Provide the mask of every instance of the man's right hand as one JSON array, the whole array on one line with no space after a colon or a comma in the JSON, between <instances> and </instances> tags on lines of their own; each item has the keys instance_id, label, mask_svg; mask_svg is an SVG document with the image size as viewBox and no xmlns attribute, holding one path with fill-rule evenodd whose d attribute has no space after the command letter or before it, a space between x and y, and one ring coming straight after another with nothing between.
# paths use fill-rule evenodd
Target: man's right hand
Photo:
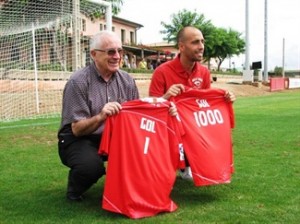
<instances>
[{"instance_id":1,"label":"man's right hand","mask_svg":"<svg viewBox=\"0 0 300 224\"><path fill-rule=\"evenodd\" d=\"M163 98L168 100L169 98L173 96L174 97L181 94L183 92L184 92L185 89L183 84L175 84L171 86L163 96Z\"/></svg>"},{"instance_id":2,"label":"man's right hand","mask_svg":"<svg viewBox=\"0 0 300 224\"><path fill-rule=\"evenodd\" d=\"M72 131L75 136L79 136L88 135L94 132L107 117L119 113L122 108L120 104L117 102L110 102L106 104L105 104L100 113L90 118L83 119L78 121L72 122Z\"/></svg>"},{"instance_id":3,"label":"man's right hand","mask_svg":"<svg viewBox=\"0 0 300 224\"><path fill-rule=\"evenodd\" d=\"M100 116L104 119L106 119L107 116L111 116L115 114L118 114L122 108L121 104L120 104L117 102L108 102L110 103L106 103L102 109L100 113Z\"/></svg>"}]
</instances>

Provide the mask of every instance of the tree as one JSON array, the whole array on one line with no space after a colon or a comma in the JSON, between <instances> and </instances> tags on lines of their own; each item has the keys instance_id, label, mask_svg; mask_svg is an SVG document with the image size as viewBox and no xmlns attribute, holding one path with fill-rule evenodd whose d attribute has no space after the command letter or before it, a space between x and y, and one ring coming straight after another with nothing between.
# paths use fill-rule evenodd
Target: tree
<instances>
[{"instance_id":1,"label":"tree","mask_svg":"<svg viewBox=\"0 0 300 224\"><path fill-rule=\"evenodd\" d=\"M214 38L211 45L209 45L209 55L206 56L212 58L217 58L218 60L217 64L218 63L217 69L219 72L221 65L226 58L231 57L234 55L238 55L244 52L245 50L245 41L240 37L241 35L240 33L231 29L227 30L223 28L215 28L214 33Z\"/></svg>"},{"instance_id":2,"label":"tree","mask_svg":"<svg viewBox=\"0 0 300 224\"><path fill-rule=\"evenodd\" d=\"M91 17L92 18L99 18L104 15L105 11L104 12L105 8L104 7L100 7L103 10L100 10L98 5L94 3L87 0L80 0L80 4L81 12L87 14L87 16ZM111 2L112 8L112 13L113 15L117 15L121 10L121 6L123 5L123 0L105 0L103 1Z\"/></svg>"},{"instance_id":3,"label":"tree","mask_svg":"<svg viewBox=\"0 0 300 224\"><path fill-rule=\"evenodd\" d=\"M177 47L176 38L177 33L180 29L186 26L194 26L201 30L205 39L204 61L208 63L208 67L210 67L210 61L213 57L218 59L218 71L222 63L227 57L231 57L234 55L238 55L245 51L245 41L241 37L241 33L238 32L231 29L227 30L223 28L218 28L213 25L210 20L206 20L203 14L199 14L196 12L191 12L184 9L176 14L172 14L171 24L161 23L165 30L162 30L161 33L167 36L163 39L169 42L175 42Z\"/></svg>"},{"instance_id":4,"label":"tree","mask_svg":"<svg viewBox=\"0 0 300 224\"><path fill-rule=\"evenodd\" d=\"M282 75L283 71L283 68L278 66L275 66L274 71L275 76L279 76Z\"/></svg>"},{"instance_id":5,"label":"tree","mask_svg":"<svg viewBox=\"0 0 300 224\"><path fill-rule=\"evenodd\" d=\"M196 27L200 29L206 36L209 36L211 31L213 27L210 20L206 21L204 15L202 14L199 15L196 11L192 12L186 10L186 9L182 9L184 10L180 11L176 14L172 14L172 19L171 24L166 24L165 22L161 22L161 24L165 29L159 32L162 34L165 34L166 36L163 40L176 43L176 48L177 46L176 40L177 34L181 28L191 25Z\"/></svg>"}]
</instances>

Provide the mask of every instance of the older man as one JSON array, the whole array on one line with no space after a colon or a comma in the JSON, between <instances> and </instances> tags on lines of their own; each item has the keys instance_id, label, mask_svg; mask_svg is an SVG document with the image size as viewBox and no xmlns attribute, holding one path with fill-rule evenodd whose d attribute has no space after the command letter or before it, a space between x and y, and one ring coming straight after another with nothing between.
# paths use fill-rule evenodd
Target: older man
<instances>
[{"instance_id":1,"label":"older man","mask_svg":"<svg viewBox=\"0 0 300 224\"><path fill-rule=\"evenodd\" d=\"M83 199L82 195L101 177L105 174L104 158L98 156L98 150L101 139L101 135L104 127L104 122L108 116L114 115L120 111L122 102L137 99L139 98L138 89L134 80L129 74L119 69L120 61L123 55L122 43L119 37L115 33L107 31L102 31L91 38L90 53L93 63L84 68L79 70L74 73L66 84L63 96L61 125L58 134L58 141L59 155L63 164L70 168L68 179L67 194L67 199L74 201L80 201Z\"/></svg>"}]
</instances>

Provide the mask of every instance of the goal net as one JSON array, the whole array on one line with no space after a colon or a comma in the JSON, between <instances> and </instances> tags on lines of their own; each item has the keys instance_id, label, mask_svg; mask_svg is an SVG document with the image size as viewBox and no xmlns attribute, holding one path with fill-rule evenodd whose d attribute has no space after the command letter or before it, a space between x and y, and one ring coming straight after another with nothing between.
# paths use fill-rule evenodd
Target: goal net
<instances>
[{"instance_id":1,"label":"goal net","mask_svg":"<svg viewBox=\"0 0 300 224\"><path fill-rule=\"evenodd\" d=\"M0 121L5 121L31 118L60 116L61 110L62 94L64 86L73 71L89 63L89 38L82 35L83 25L80 18L82 14L91 11L105 14L106 7L99 1L100 4L85 0L54 0L50 1L44 0L0 0L0 114Z\"/></svg>"}]
</instances>

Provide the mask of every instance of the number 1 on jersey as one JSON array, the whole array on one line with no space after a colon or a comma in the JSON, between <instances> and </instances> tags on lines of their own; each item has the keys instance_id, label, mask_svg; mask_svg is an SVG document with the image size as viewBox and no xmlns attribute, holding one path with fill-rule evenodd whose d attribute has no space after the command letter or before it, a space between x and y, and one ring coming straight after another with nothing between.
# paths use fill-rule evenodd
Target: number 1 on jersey
<instances>
[{"instance_id":1,"label":"number 1 on jersey","mask_svg":"<svg viewBox=\"0 0 300 224\"><path fill-rule=\"evenodd\" d=\"M151 138L147 137L145 139L144 150L144 154L147 154L148 152L149 145L150 139Z\"/></svg>"}]
</instances>

